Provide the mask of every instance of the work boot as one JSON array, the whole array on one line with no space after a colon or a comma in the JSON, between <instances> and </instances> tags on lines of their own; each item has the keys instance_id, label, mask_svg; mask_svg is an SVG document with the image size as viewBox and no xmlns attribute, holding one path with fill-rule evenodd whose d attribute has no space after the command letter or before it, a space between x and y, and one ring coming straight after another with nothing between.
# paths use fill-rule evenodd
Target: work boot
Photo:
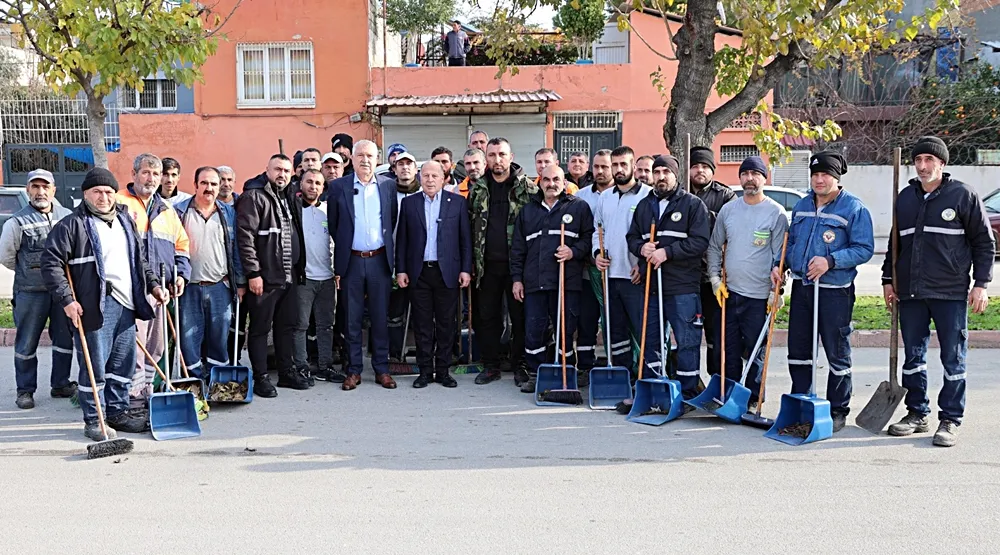
<instances>
[{"instance_id":1,"label":"work boot","mask_svg":"<svg viewBox=\"0 0 1000 555\"><path fill-rule=\"evenodd\" d=\"M434 381L434 375L430 372L421 372L421 374L415 379L413 383L413 387L418 389L427 387L428 385Z\"/></svg>"},{"instance_id":2,"label":"work boot","mask_svg":"<svg viewBox=\"0 0 1000 555\"><path fill-rule=\"evenodd\" d=\"M85 422L84 435L89 439L96 442L103 441L106 439L116 439L117 435L114 429L107 425L108 438L105 438L98 420L92 422Z\"/></svg>"},{"instance_id":3,"label":"work boot","mask_svg":"<svg viewBox=\"0 0 1000 555\"><path fill-rule=\"evenodd\" d=\"M758 410L759 403L755 402L750 402L748 405L747 413L749 414L751 413L756 414L757 408Z\"/></svg>"},{"instance_id":4,"label":"work boot","mask_svg":"<svg viewBox=\"0 0 1000 555\"><path fill-rule=\"evenodd\" d=\"M286 388L298 390L306 390L310 388L308 380L302 372L298 369L292 369L279 371L279 377L277 387L282 388Z\"/></svg>"},{"instance_id":5,"label":"work boot","mask_svg":"<svg viewBox=\"0 0 1000 555\"><path fill-rule=\"evenodd\" d=\"M579 371L577 375L578 383L577 382L578 389L582 389L589 386L589 371Z\"/></svg>"},{"instance_id":6,"label":"work boot","mask_svg":"<svg viewBox=\"0 0 1000 555\"><path fill-rule=\"evenodd\" d=\"M343 383L346 378L346 374L339 370L333 367L329 367L329 368L316 372L315 379L336 383Z\"/></svg>"},{"instance_id":7,"label":"work boot","mask_svg":"<svg viewBox=\"0 0 1000 555\"><path fill-rule=\"evenodd\" d=\"M846 414L840 413L835 413L831 415L833 424L832 431L836 433L842 430L846 425Z\"/></svg>"},{"instance_id":8,"label":"work boot","mask_svg":"<svg viewBox=\"0 0 1000 555\"><path fill-rule=\"evenodd\" d=\"M889 426L888 433L894 436L907 436L916 433L925 433L929 431L929 423L926 416L914 411L911 411L898 422Z\"/></svg>"},{"instance_id":9,"label":"work boot","mask_svg":"<svg viewBox=\"0 0 1000 555\"><path fill-rule=\"evenodd\" d=\"M529 380L530 377L527 371L527 366L523 363L515 370L514 375L515 385L519 387Z\"/></svg>"},{"instance_id":10,"label":"work boot","mask_svg":"<svg viewBox=\"0 0 1000 555\"><path fill-rule=\"evenodd\" d=\"M535 392L536 386L536 380L529 376L527 381L526 381L521 385L520 390L523 393L528 393L530 394Z\"/></svg>"},{"instance_id":11,"label":"work boot","mask_svg":"<svg viewBox=\"0 0 1000 555\"><path fill-rule=\"evenodd\" d=\"M77 391L77 382L71 380L66 386L57 388L52 388L49 395L53 398L71 398Z\"/></svg>"},{"instance_id":12,"label":"work boot","mask_svg":"<svg viewBox=\"0 0 1000 555\"><path fill-rule=\"evenodd\" d=\"M484 371L479 373L474 381L478 385L484 385L500 379L501 379L501 370L493 368L489 368Z\"/></svg>"},{"instance_id":13,"label":"work boot","mask_svg":"<svg viewBox=\"0 0 1000 555\"><path fill-rule=\"evenodd\" d=\"M120 432L137 434L149 431L149 425L148 418L144 418L129 411L124 411L113 415L108 415L107 420L108 426Z\"/></svg>"},{"instance_id":14,"label":"work boot","mask_svg":"<svg viewBox=\"0 0 1000 555\"><path fill-rule=\"evenodd\" d=\"M938 428L933 437L932 445L943 447L949 447L954 446L957 442L957 431L960 425L956 422L951 420L941 420Z\"/></svg>"},{"instance_id":15,"label":"work boot","mask_svg":"<svg viewBox=\"0 0 1000 555\"><path fill-rule=\"evenodd\" d=\"M18 394L16 400L16 406L21 409L33 409L35 405L32 392L23 392Z\"/></svg>"},{"instance_id":16,"label":"work boot","mask_svg":"<svg viewBox=\"0 0 1000 555\"><path fill-rule=\"evenodd\" d=\"M266 398L273 398L277 396L277 390L271 382L268 374L264 374L258 377L255 377L253 391L255 396Z\"/></svg>"}]
</instances>

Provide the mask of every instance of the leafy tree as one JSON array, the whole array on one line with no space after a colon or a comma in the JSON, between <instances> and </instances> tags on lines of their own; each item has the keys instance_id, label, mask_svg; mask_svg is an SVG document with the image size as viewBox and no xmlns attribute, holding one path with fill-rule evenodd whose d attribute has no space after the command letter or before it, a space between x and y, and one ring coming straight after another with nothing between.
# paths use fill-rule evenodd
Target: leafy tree
<instances>
[{"instance_id":1,"label":"leafy tree","mask_svg":"<svg viewBox=\"0 0 1000 555\"><path fill-rule=\"evenodd\" d=\"M936 29L948 12L957 9L959 0L938 0L921 15L890 23L890 13L901 13L905 0L762 0L754 3L741 0L626 0L612 5L621 30L628 30L665 62L676 63L676 77L672 83L665 81L659 68L650 75L666 100L667 114L663 129L664 141L671 151L684 157L684 139L689 134L693 145L711 145L715 136L743 114L759 111L765 123L754 128L756 142L761 150L771 155L788 155L788 150L779 143L784 135L830 140L841 132L832 120L817 125L778 117L763 100L784 75L800 66L822 68L832 60L855 57L873 51L894 51L919 40L922 29ZM560 0L514 0L514 9L498 10L486 38L494 45L492 34L502 37L502 50L489 52L496 58L510 59L519 49L518 41L510 39L507 30L523 21L523 11L541 2L555 7ZM668 49L657 49L631 25L630 16L635 9L653 8L664 21L661 32L666 34ZM718 20L720 13L739 25L743 40L738 46L716 46L716 36L723 30ZM725 99L721 105L709 111L707 103L713 90ZM511 69L500 63L500 74Z\"/></svg>"},{"instance_id":2,"label":"leafy tree","mask_svg":"<svg viewBox=\"0 0 1000 555\"><path fill-rule=\"evenodd\" d=\"M566 0L560 8L553 22L554 26L562 31L577 46L579 59L590 59L593 42L599 40L603 34L605 25L608 19L605 0Z\"/></svg>"},{"instance_id":3,"label":"leafy tree","mask_svg":"<svg viewBox=\"0 0 1000 555\"><path fill-rule=\"evenodd\" d=\"M435 27L452 19L455 9L455 0L387 0L385 6L386 25L389 30L402 33L406 32L411 47L407 49L409 62L415 61L417 43L421 34L432 31Z\"/></svg>"},{"instance_id":4,"label":"leafy tree","mask_svg":"<svg viewBox=\"0 0 1000 555\"><path fill-rule=\"evenodd\" d=\"M104 130L105 109L103 100L119 88L127 86L142 91L144 78L161 70L167 78L188 86L201 77L200 67L217 49L217 33L233 11L225 18L212 14L211 9L192 2L178 2L163 0L0 0L0 21L14 25L23 45L32 48L41 58L38 71L53 90L72 97L81 93L86 97L90 139L96 166L107 168L107 155ZM238 7L241 0L237 0L232 11Z\"/></svg>"}]
</instances>

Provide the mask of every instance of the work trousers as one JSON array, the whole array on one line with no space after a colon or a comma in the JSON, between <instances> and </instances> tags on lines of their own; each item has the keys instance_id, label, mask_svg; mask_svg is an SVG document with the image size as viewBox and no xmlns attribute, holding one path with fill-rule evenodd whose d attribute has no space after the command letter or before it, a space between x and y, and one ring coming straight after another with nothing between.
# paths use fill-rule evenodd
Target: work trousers
<instances>
[{"instance_id":1,"label":"work trousers","mask_svg":"<svg viewBox=\"0 0 1000 555\"><path fill-rule=\"evenodd\" d=\"M479 346L485 368L489 371L499 371L501 340L504 328L503 302L506 297L508 310L512 326L510 354L511 367L516 369L522 359L525 346L525 317L523 304L513 299L512 282L508 264L487 261L475 295L473 316L477 342Z\"/></svg>"},{"instance_id":2,"label":"work trousers","mask_svg":"<svg viewBox=\"0 0 1000 555\"><path fill-rule=\"evenodd\" d=\"M604 301L609 303L610 316L611 342L609 359L613 359L613 365L632 369L635 378L639 376L636 362L633 358L629 328L634 336L641 341L643 315L644 285L631 283L629 279L613 278L609 280L609 298ZM651 291L649 301L646 306L647 321L644 333L646 339L645 344L643 378L652 378L661 370L661 339L659 335L659 314L657 306L658 299L655 291Z\"/></svg>"},{"instance_id":3,"label":"work trousers","mask_svg":"<svg viewBox=\"0 0 1000 555\"><path fill-rule=\"evenodd\" d=\"M49 325L49 335L52 342L52 365L50 377L51 388L61 388L69 385L73 351L73 339L71 325L62 307L53 301L49 292L15 292L13 306L14 323L16 330L14 360L17 393L34 393L37 388L37 350L41 334L47 321Z\"/></svg>"},{"instance_id":4,"label":"work trousers","mask_svg":"<svg viewBox=\"0 0 1000 555\"><path fill-rule=\"evenodd\" d=\"M601 316L601 306L593 289L593 285L601 287L600 282L594 283L589 280L583 280L580 293L579 312L576 347L578 369L582 372L589 372L595 365L597 337Z\"/></svg>"},{"instance_id":5,"label":"work trousers","mask_svg":"<svg viewBox=\"0 0 1000 555\"><path fill-rule=\"evenodd\" d=\"M940 346L940 360L944 369L944 383L938 397L939 420L949 420L961 425L964 414L966 390L966 358L968 346L967 315L967 302L963 300L901 300L899 304L900 325L904 347L905 358L902 368L902 384L907 390L905 404L909 410L925 415L930 413L928 392L926 356L930 337L930 321L934 322Z\"/></svg>"},{"instance_id":6,"label":"work trousers","mask_svg":"<svg viewBox=\"0 0 1000 555\"><path fill-rule=\"evenodd\" d=\"M266 287L262 294L258 296L248 292L244 297L244 302L249 318L249 327L246 335L247 347L253 375L255 380L265 379L270 373L267 365L268 343L268 334L272 331L277 371L288 371L294 368L294 338L298 320L298 283L287 283L280 287Z\"/></svg>"},{"instance_id":7,"label":"work trousers","mask_svg":"<svg viewBox=\"0 0 1000 555\"><path fill-rule=\"evenodd\" d=\"M538 367L542 364L550 364L554 362L552 358L546 359L546 353L549 340L549 324L556 332L554 339L556 358L561 365L561 356L565 354L568 365L576 366L576 358L573 346L572 337L576 331L580 310L580 291L565 291L564 296L564 308L565 320L563 324L564 329L557 329L559 291L540 291L526 294L524 300L525 322L525 360L527 364L529 377L537 376ZM565 353L562 349L562 338L564 332L566 338Z\"/></svg>"},{"instance_id":8,"label":"work trousers","mask_svg":"<svg viewBox=\"0 0 1000 555\"><path fill-rule=\"evenodd\" d=\"M759 391L764 351L763 346L752 361L745 380L741 381L744 362L750 355L762 330L768 324L767 300L750 298L731 291L726 301L726 368L725 377L744 385L751 391L750 402L758 402ZM721 316L719 329L715 340L721 352ZM713 297L712 302L717 305L717 301Z\"/></svg>"},{"instance_id":9,"label":"work trousers","mask_svg":"<svg viewBox=\"0 0 1000 555\"><path fill-rule=\"evenodd\" d=\"M849 413L849 404L852 392L852 364L850 338L853 328L851 322L855 298L853 284L847 287L819 287L819 308L818 333L830 367L827 385L827 398L830 402L832 413L844 415ZM814 289L812 284L804 285L801 280L794 280L790 302L788 344L788 360L793 394L807 394L812 384L813 315Z\"/></svg>"},{"instance_id":10,"label":"work trousers","mask_svg":"<svg viewBox=\"0 0 1000 555\"><path fill-rule=\"evenodd\" d=\"M164 309L152 295L147 295L147 300L154 309L154 318L148 321L136 320L136 335L153 358L161 365L168 345L164 342L163 329L168 326L164 313L169 307ZM156 373L154 366L143 356L141 357L133 357L136 368L131 375L130 394L136 407L142 404L152 393L153 383ZM172 371L165 363L161 369L164 373ZM166 329L169 336L170 331Z\"/></svg>"},{"instance_id":11,"label":"work trousers","mask_svg":"<svg viewBox=\"0 0 1000 555\"><path fill-rule=\"evenodd\" d=\"M336 285L334 277L326 280L314 280L306 279L304 284L299 286L297 296L298 306L297 321L294 339L295 350L294 357L295 366L302 368L308 365L306 333L312 317L315 322L315 337L316 335L318 369L322 370L329 369L333 363L333 331L336 300Z\"/></svg>"},{"instance_id":12,"label":"work trousers","mask_svg":"<svg viewBox=\"0 0 1000 555\"><path fill-rule=\"evenodd\" d=\"M721 317L721 309L714 294L711 283L706 282L701 284L700 299L701 299L703 328L706 346L706 364L709 375L718 374L721 363L721 351L717 346L717 342L721 336L719 329L719 321Z\"/></svg>"}]
</instances>

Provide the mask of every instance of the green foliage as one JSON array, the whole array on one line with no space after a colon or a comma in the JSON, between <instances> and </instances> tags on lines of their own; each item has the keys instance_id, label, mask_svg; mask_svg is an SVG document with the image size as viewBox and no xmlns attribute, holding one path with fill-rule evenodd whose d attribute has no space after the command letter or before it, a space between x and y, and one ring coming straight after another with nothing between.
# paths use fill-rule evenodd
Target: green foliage
<instances>
[{"instance_id":1,"label":"green foliage","mask_svg":"<svg viewBox=\"0 0 1000 555\"><path fill-rule=\"evenodd\" d=\"M589 59L592 43L600 39L603 34L608 15L605 10L606 4L605 0L566 0L559 9L558 13L552 23L576 44L581 59Z\"/></svg>"},{"instance_id":2,"label":"green foliage","mask_svg":"<svg viewBox=\"0 0 1000 555\"><path fill-rule=\"evenodd\" d=\"M515 66L563 65L574 63L578 55L575 48L570 45L558 42L539 40L537 49L520 52L514 57L509 62ZM472 49L467 56L466 63L470 66L494 66L498 62L488 55L489 45L484 42L473 44Z\"/></svg>"},{"instance_id":3,"label":"green foliage","mask_svg":"<svg viewBox=\"0 0 1000 555\"><path fill-rule=\"evenodd\" d=\"M452 19L455 12L455 0L386 0L386 24L389 29L396 32L408 31L420 34L432 30L437 26L447 22Z\"/></svg>"}]
</instances>

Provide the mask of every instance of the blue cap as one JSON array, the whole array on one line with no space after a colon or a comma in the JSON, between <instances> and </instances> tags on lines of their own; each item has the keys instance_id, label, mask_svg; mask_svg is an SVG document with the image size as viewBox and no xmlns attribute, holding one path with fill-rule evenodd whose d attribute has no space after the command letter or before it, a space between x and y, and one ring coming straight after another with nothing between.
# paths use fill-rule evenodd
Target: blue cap
<instances>
[{"instance_id":1,"label":"blue cap","mask_svg":"<svg viewBox=\"0 0 1000 555\"><path fill-rule=\"evenodd\" d=\"M406 147L400 143L393 143L387 148L386 152L387 158L407 151Z\"/></svg>"}]
</instances>

